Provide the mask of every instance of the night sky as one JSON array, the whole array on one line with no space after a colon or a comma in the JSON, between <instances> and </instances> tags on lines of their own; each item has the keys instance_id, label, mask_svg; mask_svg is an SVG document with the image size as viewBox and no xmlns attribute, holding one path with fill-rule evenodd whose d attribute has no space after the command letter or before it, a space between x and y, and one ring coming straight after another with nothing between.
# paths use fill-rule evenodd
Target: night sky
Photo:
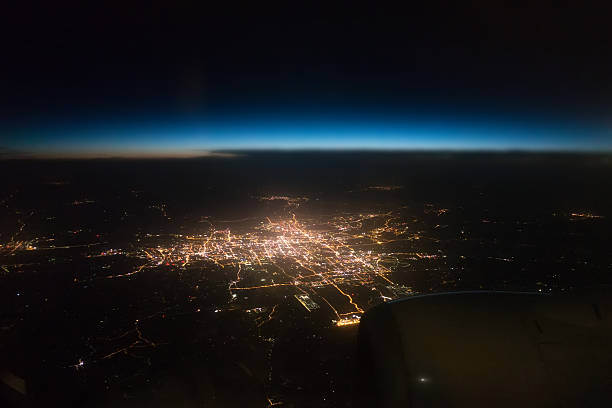
<instances>
[{"instance_id":1,"label":"night sky","mask_svg":"<svg viewBox=\"0 0 612 408\"><path fill-rule=\"evenodd\" d=\"M248 6L233 4L224 9L201 2L177 5L172 2L147 2L140 5L102 2L97 6L61 3L10 5L3 13L0 157L197 156L213 151L264 149L501 150L612 151L610 113L612 109L612 27L609 23L610 8L566 6L564 2L526 2L521 6L492 1L471 1L451 5L436 2L401 8L377 6L362 9L351 3L320 8L301 8L290 2L284 6L267 8L259 1Z\"/></svg>"}]
</instances>

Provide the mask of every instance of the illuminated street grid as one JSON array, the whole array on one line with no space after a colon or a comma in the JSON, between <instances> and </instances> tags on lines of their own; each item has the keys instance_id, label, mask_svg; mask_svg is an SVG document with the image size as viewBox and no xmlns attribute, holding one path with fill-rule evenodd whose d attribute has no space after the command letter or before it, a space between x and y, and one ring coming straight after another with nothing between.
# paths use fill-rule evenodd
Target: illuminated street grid
<instances>
[{"instance_id":1,"label":"illuminated street grid","mask_svg":"<svg viewBox=\"0 0 612 408\"><path fill-rule=\"evenodd\" d=\"M108 276L108 278L119 278L134 275L146 269L163 265L184 267L201 262L209 262L224 270L230 267L235 277L228 282L228 294L232 302L241 291L264 290L281 287L295 288L298 302L308 311L320 308L314 299L321 299L331 310L335 317L333 322L339 326L358 323L365 307L354 295L354 288L365 288L376 292L381 301L386 301L411 293L411 289L395 283L390 276L391 271L412 259L437 257L437 255L417 252L384 252L385 245L393 242L419 240L420 234L412 230L392 212L376 214L348 215L333 217L326 221L302 221L293 213L288 217L276 219L266 218L255 225L251 230L240 233L233 232L231 228L218 229L211 225L209 232L198 235L174 235L173 245L142 248L136 255L148 261L129 273ZM246 284L250 274L271 271L277 272L258 280L258 284ZM381 226L365 230L362 224L367 220L374 221ZM324 288L331 288L337 296L331 297L322 293ZM97 256L113 255L105 251Z\"/></svg>"}]
</instances>

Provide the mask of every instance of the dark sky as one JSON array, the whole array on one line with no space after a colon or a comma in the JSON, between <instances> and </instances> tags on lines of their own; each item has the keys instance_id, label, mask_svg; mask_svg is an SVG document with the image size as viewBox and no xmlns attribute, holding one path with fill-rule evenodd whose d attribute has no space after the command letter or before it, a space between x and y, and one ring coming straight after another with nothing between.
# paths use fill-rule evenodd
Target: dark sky
<instances>
[{"instance_id":1,"label":"dark sky","mask_svg":"<svg viewBox=\"0 0 612 408\"><path fill-rule=\"evenodd\" d=\"M239 120L243 134L251 123L257 123L261 135L269 124L277 132L289 123L315 121L320 125L308 128L306 139L323 130L334 131L346 124L374 123L373 133L381 123L418 123L421 127L443 122L445 131L461 122L487 128L519 122L521 130L536 124L539 129L551 127L566 129L598 128L588 148L609 147L608 118L612 103L612 68L610 8L569 6L570 2L523 2L472 1L453 4L431 2L399 8L376 5L362 9L351 3L320 8L301 8L288 1L283 7L267 7L260 1L247 6L234 3L226 8L204 2L177 5L172 2L148 2L140 4L101 2L96 6L73 3L22 4L4 11L2 96L3 147L23 150L75 145L77 150L85 147L90 139L101 149L99 128L120 129L123 139L138 128L141 135L133 138L135 145L149 141L145 133L162 121L165 127L216 127ZM207 142L205 136L191 147L232 147ZM578 147L581 135L562 138L574 138ZM66 137L64 130L79 134ZM157 133L151 140L165 139Z\"/></svg>"}]
</instances>

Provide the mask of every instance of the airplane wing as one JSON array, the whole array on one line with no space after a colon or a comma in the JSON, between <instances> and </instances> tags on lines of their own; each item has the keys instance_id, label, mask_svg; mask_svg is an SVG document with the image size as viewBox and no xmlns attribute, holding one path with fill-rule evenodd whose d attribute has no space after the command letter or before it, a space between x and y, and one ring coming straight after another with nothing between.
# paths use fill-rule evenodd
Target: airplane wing
<instances>
[{"instance_id":1,"label":"airplane wing","mask_svg":"<svg viewBox=\"0 0 612 408\"><path fill-rule=\"evenodd\" d=\"M525 406L562 407L612 406L612 297L609 291L562 295L548 295L507 292L463 292L418 296L384 304L374 308L363 316L359 329L356 375L355 406L412 407L517 407Z\"/></svg>"}]
</instances>

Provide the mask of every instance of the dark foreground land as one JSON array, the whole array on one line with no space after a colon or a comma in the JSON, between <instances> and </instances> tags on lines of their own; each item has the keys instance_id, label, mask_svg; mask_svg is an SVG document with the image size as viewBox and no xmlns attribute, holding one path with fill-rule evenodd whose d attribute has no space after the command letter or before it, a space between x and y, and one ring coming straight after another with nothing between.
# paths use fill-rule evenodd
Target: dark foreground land
<instances>
[{"instance_id":1,"label":"dark foreground land","mask_svg":"<svg viewBox=\"0 0 612 408\"><path fill-rule=\"evenodd\" d=\"M377 304L417 293L478 289L560 292L612 283L612 157L607 155L537 154L259 153L197 159L162 160L0 161L0 369L26 380L26 396L3 385L1 397L18 405L113 406L350 406L354 337L361 314Z\"/></svg>"}]
</instances>

